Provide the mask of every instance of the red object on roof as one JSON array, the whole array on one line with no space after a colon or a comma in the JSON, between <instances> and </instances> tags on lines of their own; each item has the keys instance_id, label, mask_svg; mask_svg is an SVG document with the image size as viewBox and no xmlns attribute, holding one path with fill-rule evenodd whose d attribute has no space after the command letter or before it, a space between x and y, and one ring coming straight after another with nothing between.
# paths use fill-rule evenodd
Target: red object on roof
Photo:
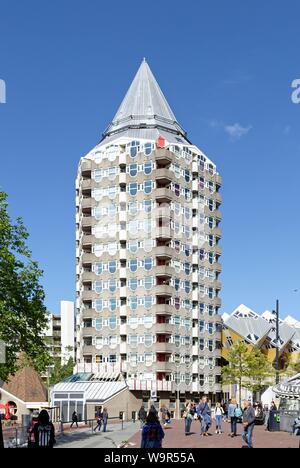
<instances>
[{"instance_id":1,"label":"red object on roof","mask_svg":"<svg viewBox=\"0 0 300 468\"><path fill-rule=\"evenodd\" d=\"M165 148L166 146L166 141L164 137L160 136L159 137L157 141L157 147L160 148Z\"/></svg>"}]
</instances>

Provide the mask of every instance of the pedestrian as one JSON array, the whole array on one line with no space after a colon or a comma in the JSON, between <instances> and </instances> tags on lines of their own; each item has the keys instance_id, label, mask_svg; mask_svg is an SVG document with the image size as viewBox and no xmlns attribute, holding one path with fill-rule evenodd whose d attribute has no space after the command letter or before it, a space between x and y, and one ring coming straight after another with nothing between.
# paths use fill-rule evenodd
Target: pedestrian
<instances>
[{"instance_id":1,"label":"pedestrian","mask_svg":"<svg viewBox=\"0 0 300 468\"><path fill-rule=\"evenodd\" d=\"M299 416L294 420L293 429L293 436L295 436L295 437L300 435L300 416Z\"/></svg>"},{"instance_id":2,"label":"pedestrian","mask_svg":"<svg viewBox=\"0 0 300 468\"><path fill-rule=\"evenodd\" d=\"M237 436L237 421L236 410L238 407L237 403L235 399L232 399L228 407L228 416L230 423L230 427L231 431L229 435L229 436L233 437L232 438Z\"/></svg>"},{"instance_id":3,"label":"pedestrian","mask_svg":"<svg viewBox=\"0 0 300 468\"><path fill-rule=\"evenodd\" d=\"M242 435L242 437L243 441L247 444L247 448L253 448L252 437L253 439L253 432L255 424L255 411L250 401L245 401L245 403L243 415L243 421L244 431Z\"/></svg>"},{"instance_id":4,"label":"pedestrian","mask_svg":"<svg viewBox=\"0 0 300 468\"><path fill-rule=\"evenodd\" d=\"M222 406L224 413L224 421L225 423L228 419L228 405L226 401L225 400ZM230 403L231 399L230 401L229 399L229 405Z\"/></svg>"},{"instance_id":5,"label":"pedestrian","mask_svg":"<svg viewBox=\"0 0 300 468\"><path fill-rule=\"evenodd\" d=\"M155 404L151 404L148 414L152 413L155 414L155 415L158 419L158 412L154 405Z\"/></svg>"},{"instance_id":6,"label":"pedestrian","mask_svg":"<svg viewBox=\"0 0 300 468\"><path fill-rule=\"evenodd\" d=\"M38 420L33 429L35 442L35 448L53 448L54 444L56 443L55 438L55 432L54 427L51 421L48 413L46 410L42 410L38 416Z\"/></svg>"},{"instance_id":7,"label":"pedestrian","mask_svg":"<svg viewBox=\"0 0 300 468\"><path fill-rule=\"evenodd\" d=\"M275 400L272 400L270 408L270 411L277 411L277 406L275 402L273 401Z\"/></svg>"},{"instance_id":8,"label":"pedestrian","mask_svg":"<svg viewBox=\"0 0 300 468\"><path fill-rule=\"evenodd\" d=\"M75 423L78 429L78 418L77 413L75 410L72 415L72 423L70 427L71 429Z\"/></svg>"},{"instance_id":9,"label":"pedestrian","mask_svg":"<svg viewBox=\"0 0 300 468\"><path fill-rule=\"evenodd\" d=\"M157 416L153 411L150 411L147 417L146 422L144 426L142 431L141 448L144 449L157 449L162 447L162 441L165 435Z\"/></svg>"},{"instance_id":10,"label":"pedestrian","mask_svg":"<svg viewBox=\"0 0 300 468\"><path fill-rule=\"evenodd\" d=\"M107 408L104 408L103 411L102 416L103 428L103 432L107 432L108 415L108 413Z\"/></svg>"},{"instance_id":11,"label":"pedestrian","mask_svg":"<svg viewBox=\"0 0 300 468\"><path fill-rule=\"evenodd\" d=\"M211 426L211 410L208 403L207 397L202 397L202 399L200 403L197 408L197 414L199 421L200 419L201 427L201 434L199 434L203 436L207 436L209 435L208 431Z\"/></svg>"},{"instance_id":12,"label":"pedestrian","mask_svg":"<svg viewBox=\"0 0 300 468\"><path fill-rule=\"evenodd\" d=\"M97 428L100 433L101 429L103 416L102 409L102 405L97 412L96 415L96 420L97 424L94 430L95 433L97 430Z\"/></svg>"},{"instance_id":13,"label":"pedestrian","mask_svg":"<svg viewBox=\"0 0 300 468\"><path fill-rule=\"evenodd\" d=\"M143 407L142 405L138 413L138 418L140 422L140 430L142 430L145 424L147 416L144 405Z\"/></svg>"},{"instance_id":14,"label":"pedestrian","mask_svg":"<svg viewBox=\"0 0 300 468\"><path fill-rule=\"evenodd\" d=\"M162 421L163 427L166 427L167 425L167 421L169 420L168 416L168 412L169 413L167 408L165 404L164 403L161 407L160 411L161 415L161 419Z\"/></svg>"},{"instance_id":15,"label":"pedestrian","mask_svg":"<svg viewBox=\"0 0 300 468\"><path fill-rule=\"evenodd\" d=\"M195 415L196 411L194 403L191 402L186 405L186 407L183 416L185 420L185 434L186 436L190 435L191 431L191 425Z\"/></svg>"},{"instance_id":16,"label":"pedestrian","mask_svg":"<svg viewBox=\"0 0 300 468\"><path fill-rule=\"evenodd\" d=\"M32 414L32 419L27 429L28 439L28 443L27 447L30 448L35 448L35 441L34 428L38 421L39 412L38 411L34 411ZM1 420L0 423L1 425Z\"/></svg>"},{"instance_id":17,"label":"pedestrian","mask_svg":"<svg viewBox=\"0 0 300 468\"><path fill-rule=\"evenodd\" d=\"M216 428L216 434L222 434L222 419L224 415L224 411L220 403L217 403L216 406L215 410Z\"/></svg>"}]
</instances>

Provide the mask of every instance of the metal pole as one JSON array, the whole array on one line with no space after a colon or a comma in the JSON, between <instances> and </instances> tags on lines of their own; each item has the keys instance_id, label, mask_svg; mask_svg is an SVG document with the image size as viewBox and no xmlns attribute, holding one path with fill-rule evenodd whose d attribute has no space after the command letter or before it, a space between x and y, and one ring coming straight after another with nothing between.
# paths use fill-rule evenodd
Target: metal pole
<instances>
[{"instance_id":1,"label":"metal pole","mask_svg":"<svg viewBox=\"0 0 300 468\"><path fill-rule=\"evenodd\" d=\"M2 420L0 417L0 449L4 449L3 431L2 430Z\"/></svg>"},{"instance_id":2,"label":"metal pole","mask_svg":"<svg viewBox=\"0 0 300 468\"><path fill-rule=\"evenodd\" d=\"M279 364L279 338L280 340L279 331L279 300L277 300L276 303L276 385L280 384L279 383L279 369L280 371Z\"/></svg>"}]
</instances>

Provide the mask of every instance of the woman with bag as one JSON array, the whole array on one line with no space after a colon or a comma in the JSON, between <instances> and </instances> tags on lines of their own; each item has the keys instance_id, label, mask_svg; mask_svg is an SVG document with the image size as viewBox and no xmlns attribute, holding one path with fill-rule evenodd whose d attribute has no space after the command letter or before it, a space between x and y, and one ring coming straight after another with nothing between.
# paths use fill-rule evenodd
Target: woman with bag
<instances>
[{"instance_id":1,"label":"woman with bag","mask_svg":"<svg viewBox=\"0 0 300 468\"><path fill-rule=\"evenodd\" d=\"M191 425L194 418L195 412L195 407L193 403L188 403L190 404L187 404L184 414L185 422L185 434L186 436L190 435Z\"/></svg>"}]
</instances>

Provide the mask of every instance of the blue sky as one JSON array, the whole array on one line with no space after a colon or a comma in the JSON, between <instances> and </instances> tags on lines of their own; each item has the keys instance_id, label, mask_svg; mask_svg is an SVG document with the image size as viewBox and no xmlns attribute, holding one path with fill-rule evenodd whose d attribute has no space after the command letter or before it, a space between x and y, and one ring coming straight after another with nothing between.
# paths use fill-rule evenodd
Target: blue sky
<instances>
[{"instance_id":1,"label":"blue sky","mask_svg":"<svg viewBox=\"0 0 300 468\"><path fill-rule=\"evenodd\" d=\"M47 296L47 307L57 313L60 299L74 299L75 272L75 179L79 158L95 145L118 107L143 57L147 59L175 113L193 141L215 161L223 178L223 275L223 312L230 312L242 302L259 312L272 307L277 297L281 299L282 315L292 314L300 320L299 234L300 106L291 102L291 82L300 77L299 47L300 43L299 28L300 6L299 1L273 2L227 0L142 2L136 0L111 2L66 0L48 2L39 0L0 0L0 76L7 84L7 103L0 106L0 186L8 192L11 214L22 216L31 234L30 245L45 274L43 281Z\"/></svg>"}]
</instances>

